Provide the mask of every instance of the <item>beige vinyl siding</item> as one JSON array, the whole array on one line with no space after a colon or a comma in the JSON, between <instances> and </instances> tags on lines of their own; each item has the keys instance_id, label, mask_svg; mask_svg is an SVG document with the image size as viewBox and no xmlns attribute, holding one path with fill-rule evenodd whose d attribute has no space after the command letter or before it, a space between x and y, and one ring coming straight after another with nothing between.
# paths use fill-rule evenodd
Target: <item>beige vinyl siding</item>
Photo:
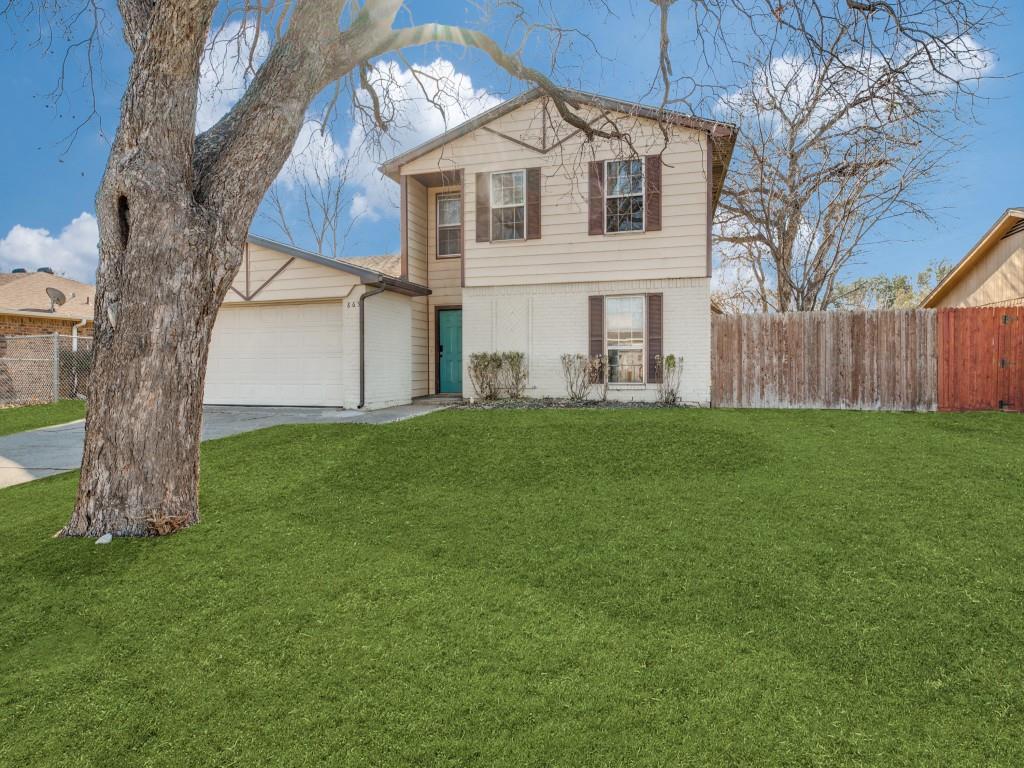
<instances>
[{"instance_id":1,"label":"beige vinyl siding","mask_svg":"<svg viewBox=\"0 0 1024 768\"><path fill-rule=\"evenodd\" d=\"M429 381L430 393L436 390L436 363L435 346L436 340L435 317L435 308L441 306L462 306L461 269L461 258L437 258L436 227L436 195L446 192L457 191L459 187L436 187L427 190L427 239L428 285L432 292L429 297L428 330L429 349L428 360ZM464 227L467 216L464 210L463 215Z\"/></svg>"},{"instance_id":2,"label":"beige vinyl siding","mask_svg":"<svg viewBox=\"0 0 1024 768\"><path fill-rule=\"evenodd\" d=\"M232 284L236 291L228 290L224 304L246 303L239 294L256 294L252 301L261 302L343 298L360 280L354 275L299 258L292 259L289 255L254 244L248 244L248 264L243 254L243 263ZM274 276L283 265L283 270Z\"/></svg>"},{"instance_id":3,"label":"beige vinyl siding","mask_svg":"<svg viewBox=\"0 0 1024 768\"><path fill-rule=\"evenodd\" d=\"M427 285L428 280L426 227L427 189L415 179L407 179L408 251L408 279L417 284ZM428 318L429 310L427 297L412 298L411 337L411 381L413 398L431 393L429 358L431 349Z\"/></svg>"},{"instance_id":4,"label":"beige vinyl siding","mask_svg":"<svg viewBox=\"0 0 1024 768\"><path fill-rule=\"evenodd\" d=\"M942 307L963 307L997 305L1024 305L1024 230L997 241L964 277L958 281L936 305Z\"/></svg>"},{"instance_id":5,"label":"beige vinyl siding","mask_svg":"<svg viewBox=\"0 0 1024 768\"><path fill-rule=\"evenodd\" d=\"M707 141L703 132L673 127L662 170L662 231L589 236L587 217L587 163L591 150L582 148L582 136L578 134L547 153L535 152L493 132L497 131L538 146L542 139L540 111L541 99L520 108L472 132L403 166L401 172L408 175L462 167L466 186L464 198L469 207L465 212L466 287L638 279L707 277ZM542 170L542 236L540 240L481 243L475 242L475 174L540 166ZM638 154L655 154L662 150L662 133L652 121L627 118ZM611 142L598 142L593 152L596 159L613 159L623 154ZM549 145L570 133L565 123L545 130Z\"/></svg>"}]
</instances>

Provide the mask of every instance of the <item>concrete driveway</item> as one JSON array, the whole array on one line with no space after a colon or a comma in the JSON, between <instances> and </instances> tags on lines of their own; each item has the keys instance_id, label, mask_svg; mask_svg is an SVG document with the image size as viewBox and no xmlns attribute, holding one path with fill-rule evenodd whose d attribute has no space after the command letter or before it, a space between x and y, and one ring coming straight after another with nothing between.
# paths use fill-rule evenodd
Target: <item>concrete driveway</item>
<instances>
[{"instance_id":1,"label":"concrete driveway","mask_svg":"<svg viewBox=\"0 0 1024 768\"><path fill-rule=\"evenodd\" d=\"M215 439L278 425L306 423L361 423L380 424L402 420L441 409L445 405L432 402L402 406L366 412L336 408L219 406L204 407L203 440ZM0 437L0 488L14 485L79 468L81 461L85 420Z\"/></svg>"}]
</instances>

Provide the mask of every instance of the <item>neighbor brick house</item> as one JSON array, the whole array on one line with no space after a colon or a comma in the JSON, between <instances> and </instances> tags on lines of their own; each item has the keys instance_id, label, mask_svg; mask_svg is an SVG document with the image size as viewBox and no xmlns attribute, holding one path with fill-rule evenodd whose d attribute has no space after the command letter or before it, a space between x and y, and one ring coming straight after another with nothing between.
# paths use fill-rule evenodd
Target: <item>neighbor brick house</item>
<instances>
[{"instance_id":1,"label":"neighbor brick house","mask_svg":"<svg viewBox=\"0 0 1024 768\"><path fill-rule=\"evenodd\" d=\"M0 337L58 333L64 335L92 335L93 307L95 300L95 287L48 272L28 272L0 273ZM63 294L66 300L64 304L51 306L52 302L47 293L46 288L55 288Z\"/></svg>"},{"instance_id":2,"label":"neighbor brick house","mask_svg":"<svg viewBox=\"0 0 1024 768\"><path fill-rule=\"evenodd\" d=\"M586 119L599 126L609 116L630 133L630 143L599 139L588 145L582 132L562 121L548 99L533 89L384 164L380 170L400 187L400 255L339 262L252 237L244 263L216 322L207 377L207 402L381 407L432 394L474 394L465 368L472 352L523 351L529 367L528 396L565 395L560 359L566 352L608 357L610 399L647 400L656 397L657 356L672 354L682 359L682 399L702 403L710 402L711 222L736 138L732 126L584 93L572 93Z\"/></svg>"}]
</instances>

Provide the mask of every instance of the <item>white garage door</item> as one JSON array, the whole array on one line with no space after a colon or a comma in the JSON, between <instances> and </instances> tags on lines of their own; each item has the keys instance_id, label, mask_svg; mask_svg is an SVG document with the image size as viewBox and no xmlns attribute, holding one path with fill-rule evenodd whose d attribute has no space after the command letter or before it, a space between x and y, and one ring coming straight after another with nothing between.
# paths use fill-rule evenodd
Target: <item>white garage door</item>
<instances>
[{"instance_id":1,"label":"white garage door","mask_svg":"<svg viewBox=\"0 0 1024 768\"><path fill-rule=\"evenodd\" d=\"M213 333L206 378L205 402L209 404L339 406L342 402L342 305L338 303L309 303L296 305L226 306L220 310Z\"/></svg>"}]
</instances>

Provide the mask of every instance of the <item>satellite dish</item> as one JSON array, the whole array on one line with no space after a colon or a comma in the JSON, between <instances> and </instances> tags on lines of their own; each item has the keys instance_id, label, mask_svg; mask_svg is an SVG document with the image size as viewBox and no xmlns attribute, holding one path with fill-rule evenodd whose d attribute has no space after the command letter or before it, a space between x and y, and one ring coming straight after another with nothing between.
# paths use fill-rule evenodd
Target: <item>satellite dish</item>
<instances>
[{"instance_id":1,"label":"satellite dish","mask_svg":"<svg viewBox=\"0 0 1024 768\"><path fill-rule=\"evenodd\" d=\"M60 306L66 303L66 299L65 294L58 289L51 287L47 287L46 292L51 301L51 305L49 311L53 312L56 306Z\"/></svg>"}]
</instances>

